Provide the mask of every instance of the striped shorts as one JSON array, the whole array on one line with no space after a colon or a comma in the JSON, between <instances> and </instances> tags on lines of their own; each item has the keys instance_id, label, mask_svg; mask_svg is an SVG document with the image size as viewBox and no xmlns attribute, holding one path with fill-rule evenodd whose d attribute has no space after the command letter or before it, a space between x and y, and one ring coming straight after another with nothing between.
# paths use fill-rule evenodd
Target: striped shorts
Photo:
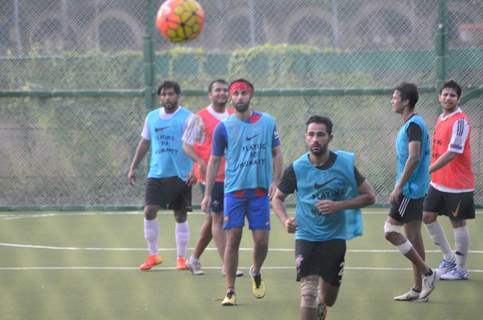
<instances>
[{"instance_id":1,"label":"striped shorts","mask_svg":"<svg viewBox=\"0 0 483 320\"><path fill-rule=\"evenodd\" d=\"M424 197L415 199L408 198L401 194L398 199L397 203L392 205L390 211L389 216L398 221L402 223L406 223L414 220L421 221L422 219L423 207Z\"/></svg>"}]
</instances>

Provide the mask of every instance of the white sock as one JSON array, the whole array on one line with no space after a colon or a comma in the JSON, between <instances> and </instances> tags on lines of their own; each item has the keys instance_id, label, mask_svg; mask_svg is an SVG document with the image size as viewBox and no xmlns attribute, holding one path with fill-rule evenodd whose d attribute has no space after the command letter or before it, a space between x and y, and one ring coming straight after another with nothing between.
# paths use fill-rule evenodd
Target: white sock
<instances>
[{"instance_id":1,"label":"white sock","mask_svg":"<svg viewBox=\"0 0 483 320\"><path fill-rule=\"evenodd\" d=\"M158 219L156 218L152 220L147 220L145 217L144 222L144 236L147 243L149 249L150 255L158 255L158 241L160 229Z\"/></svg>"},{"instance_id":2,"label":"white sock","mask_svg":"<svg viewBox=\"0 0 483 320\"><path fill-rule=\"evenodd\" d=\"M188 221L186 221L182 223L176 223L175 233L176 237L177 258L178 257L186 257L188 241L189 241L189 226Z\"/></svg>"},{"instance_id":3,"label":"white sock","mask_svg":"<svg viewBox=\"0 0 483 320\"><path fill-rule=\"evenodd\" d=\"M454 261L455 258L448 241L442 228L438 221L433 222L425 225L434 243L439 247L443 254L445 260L450 261Z\"/></svg>"},{"instance_id":4,"label":"white sock","mask_svg":"<svg viewBox=\"0 0 483 320\"><path fill-rule=\"evenodd\" d=\"M469 245L469 232L467 226L457 228L453 229L454 233L455 241L455 254L457 266L459 270L467 270L467 257Z\"/></svg>"}]
</instances>

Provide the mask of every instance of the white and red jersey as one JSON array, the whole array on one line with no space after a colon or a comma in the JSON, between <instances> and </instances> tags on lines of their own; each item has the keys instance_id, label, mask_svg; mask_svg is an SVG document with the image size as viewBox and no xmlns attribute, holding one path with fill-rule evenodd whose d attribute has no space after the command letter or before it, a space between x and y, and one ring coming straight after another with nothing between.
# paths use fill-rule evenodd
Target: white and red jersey
<instances>
[{"instance_id":1,"label":"white and red jersey","mask_svg":"<svg viewBox=\"0 0 483 320\"><path fill-rule=\"evenodd\" d=\"M470 140L471 128L468 122L467 116L459 108L451 114L445 116L441 115L438 119L434 131L432 145L432 164L447 151L458 153L457 156L443 167L431 173L431 185L435 188L443 192L468 192L474 190L474 176L472 170Z\"/></svg>"},{"instance_id":2,"label":"white and red jersey","mask_svg":"<svg viewBox=\"0 0 483 320\"><path fill-rule=\"evenodd\" d=\"M211 105L198 112L190 125L188 131L183 138L184 142L193 146L195 153L201 157L206 164L207 164L211 155L212 141L213 134L216 126L234 112L233 108L228 109L223 113L216 113ZM225 159L222 157L220 164L215 180L217 182L224 182L225 174ZM195 161L194 172L198 181L205 182L200 175L199 164Z\"/></svg>"}]
</instances>

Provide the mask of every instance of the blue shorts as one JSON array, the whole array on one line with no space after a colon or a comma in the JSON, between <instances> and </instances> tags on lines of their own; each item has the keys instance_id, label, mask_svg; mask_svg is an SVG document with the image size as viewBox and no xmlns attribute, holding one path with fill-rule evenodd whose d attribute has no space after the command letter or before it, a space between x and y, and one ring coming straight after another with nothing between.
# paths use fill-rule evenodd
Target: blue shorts
<instances>
[{"instance_id":1,"label":"blue shorts","mask_svg":"<svg viewBox=\"0 0 483 320\"><path fill-rule=\"evenodd\" d=\"M270 207L268 197L267 195L256 195L254 190L246 190L244 195L234 195L234 193L225 193L224 198L224 229L239 228L243 228L246 215L248 221L250 230L270 230Z\"/></svg>"}]
</instances>

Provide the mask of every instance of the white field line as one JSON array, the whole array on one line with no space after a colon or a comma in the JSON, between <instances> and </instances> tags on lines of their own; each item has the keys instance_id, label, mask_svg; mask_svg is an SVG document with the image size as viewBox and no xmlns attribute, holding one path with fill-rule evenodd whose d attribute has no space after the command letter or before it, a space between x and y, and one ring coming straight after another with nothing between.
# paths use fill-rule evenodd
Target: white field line
<instances>
[{"instance_id":1,"label":"white field line","mask_svg":"<svg viewBox=\"0 0 483 320\"><path fill-rule=\"evenodd\" d=\"M101 271L105 270L128 271L138 271L138 267L123 267L113 266L109 267L89 266L76 266L66 267L54 266L52 267L0 267L0 271L27 271L46 270L53 271L82 270L88 270ZM376 267L372 266L354 267L346 266L343 270L371 271L409 271L413 269L404 267ZM296 266L264 266L263 269L268 270L280 271L287 270L294 270ZM176 270L176 267L157 267L152 271L161 271ZM220 266L203 266L203 269L220 271ZM483 270L479 269L469 269L468 271L472 273L483 273ZM247 270L250 268L248 267L240 267L240 269Z\"/></svg>"},{"instance_id":2,"label":"white field line","mask_svg":"<svg viewBox=\"0 0 483 320\"><path fill-rule=\"evenodd\" d=\"M40 245L26 244L6 243L0 242L0 247L10 247L32 249L57 250L74 251L146 251L146 248L115 248L93 247L74 247L52 246ZM350 249L346 252L357 253L399 253L400 251L396 249ZM289 248L269 248L269 252L293 252L293 249ZM170 251L176 251L176 248L161 248L158 250L163 252ZM469 253L474 254L483 254L483 250L469 250ZM426 253L440 253L440 250L426 250ZM253 251L253 248L240 248L239 251ZM211 251L215 251L217 248L209 247L205 250ZM189 250L193 250L195 248L188 248Z\"/></svg>"}]
</instances>

